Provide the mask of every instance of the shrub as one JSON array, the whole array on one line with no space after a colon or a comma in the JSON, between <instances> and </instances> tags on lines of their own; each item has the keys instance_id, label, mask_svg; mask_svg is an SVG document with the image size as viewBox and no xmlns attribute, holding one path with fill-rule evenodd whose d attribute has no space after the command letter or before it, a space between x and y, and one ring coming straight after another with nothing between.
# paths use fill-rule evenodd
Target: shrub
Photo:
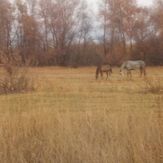
<instances>
[{"instance_id":1,"label":"shrub","mask_svg":"<svg viewBox=\"0 0 163 163\"><path fill-rule=\"evenodd\" d=\"M17 93L22 93L31 91L35 91L37 89L34 86L34 79L28 77L27 74L27 68L23 67L25 68L19 67L15 67L11 65L7 64L8 65L3 65L4 71L3 78L2 76L0 87L0 94L4 94Z\"/></svg>"}]
</instances>

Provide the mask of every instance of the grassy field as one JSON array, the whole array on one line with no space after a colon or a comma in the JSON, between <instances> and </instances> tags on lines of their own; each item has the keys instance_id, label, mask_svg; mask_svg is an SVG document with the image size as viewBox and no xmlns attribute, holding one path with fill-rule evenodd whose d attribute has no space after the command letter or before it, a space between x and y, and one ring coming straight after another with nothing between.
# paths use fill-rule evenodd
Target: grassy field
<instances>
[{"instance_id":1,"label":"grassy field","mask_svg":"<svg viewBox=\"0 0 163 163\"><path fill-rule=\"evenodd\" d=\"M147 77L139 78L139 71L132 71L133 78L121 77L119 75L119 68L113 67L113 74L106 82L104 73L104 79L95 80L95 67L71 69L72 68L49 67L44 68L29 68L28 72L28 76L34 79L37 90L33 92L3 95L0 96L0 162L3 163L146 163L163 163L163 118L162 114L163 104L163 67L147 67ZM0 72L2 74L2 68Z\"/></svg>"}]
</instances>

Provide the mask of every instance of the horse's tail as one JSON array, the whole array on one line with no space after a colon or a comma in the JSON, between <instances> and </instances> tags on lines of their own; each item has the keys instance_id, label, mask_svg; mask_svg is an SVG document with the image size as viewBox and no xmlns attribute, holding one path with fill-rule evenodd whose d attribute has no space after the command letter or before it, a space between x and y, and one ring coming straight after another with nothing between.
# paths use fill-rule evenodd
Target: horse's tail
<instances>
[{"instance_id":1,"label":"horse's tail","mask_svg":"<svg viewBox=\"0 0 163 163\"><path fill-rule=\"evenodd\" d=\"M100 71L100 67L97 67L96 72L96 79L98 79L98 75Z\"/></svg>"}]
</instances>

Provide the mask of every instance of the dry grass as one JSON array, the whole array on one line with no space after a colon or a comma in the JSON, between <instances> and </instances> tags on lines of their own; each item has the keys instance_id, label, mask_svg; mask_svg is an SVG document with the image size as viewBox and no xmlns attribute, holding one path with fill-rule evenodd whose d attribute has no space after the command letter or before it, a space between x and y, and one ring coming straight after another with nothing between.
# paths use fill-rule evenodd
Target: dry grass
<instances>
[{"instance_id":1,"label":"dry grass","mask_svg":"<svg viewBox=\"0 0 163 163\"><path fill-rule=\"evenodd\" d=\"M162 92L151 92L151 88L147 80L151 82L154 86L158 84L158 80L163 81L163 67L147 68L147 79L142 78L138 78L138 72L133 72L133 78L119 77L118 68L113 68L113 72L112 76L108 81L99 79L95 81L95 67L73 69L54 67L48 68L31 68L29 71L29 77L36 77L39 84L39 88L37 92L20 94L5 95L1 95L0 102L0 162L5 163L96 163L142 163L146 162L151 163L161 163L163 159L163 123L162 119L163 97Z\"/></svg>"}]
</instances>

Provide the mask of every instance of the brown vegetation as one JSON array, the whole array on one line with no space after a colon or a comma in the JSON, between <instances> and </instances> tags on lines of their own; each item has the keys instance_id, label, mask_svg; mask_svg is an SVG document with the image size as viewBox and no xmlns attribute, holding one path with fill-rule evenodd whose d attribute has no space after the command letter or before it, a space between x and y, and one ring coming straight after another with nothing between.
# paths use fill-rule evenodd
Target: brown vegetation
<instances>
[{"instance_id":1,"label":"brown vegetation","mask_svg":"<svg viewBox=\"0 0 163 163\"><path fill-rule=\"evenodd\" d=\"M163 49L162 42L163 33L162 29L163 1L159 0L155 1L155 6L149 7L144 7L138 6L135 0L102 0L100 4L98 4L98 12L95 14L92 13L91 6L88 6L87 2L82 0L64 0L60 1L40 0L16 0L11 3L9 0L0 0L0 56L5 57L8 61L8 63L13 63L18 65L41 66L47 66L58 65L75 67L82 66L98 65L103 62L111 64L113 66L118 65L126 59L142 59L149 65L163 65L163 60L162 53ZM1 59L0 57L0 62L4 62Z\"/></svg>"},{"instance_id":2,"label":"brown vegetation","mask_svg":"<svg viewBox=\"0 0 163 163\"><path fill-rule=\"evenodd\" d=\"M0 94L5 94L18 93L22 93L34 91L36 90L38 84L35 84L35 81L33 77L31 77L27 76L27 68L23 67L16 67L12 65L8 64L1 64L1 67L2 65L4 71L3 72L1 75L0 84Z\"/></svg>"}]
</instances>

